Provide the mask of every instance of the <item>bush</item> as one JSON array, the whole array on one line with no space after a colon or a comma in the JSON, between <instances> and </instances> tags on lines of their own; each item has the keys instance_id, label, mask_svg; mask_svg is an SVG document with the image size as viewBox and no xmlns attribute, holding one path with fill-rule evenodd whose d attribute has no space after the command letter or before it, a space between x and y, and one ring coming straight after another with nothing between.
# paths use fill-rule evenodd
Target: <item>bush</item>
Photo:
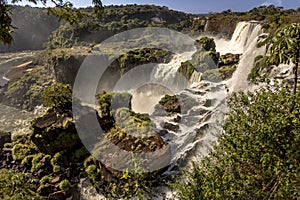
<instances>
[{"instance_id":1,"label":"bush","mask_svg":"<svg viewBox=\"0 0 300 200\"><path fill-rule=\"evenodd\" d=\"M46 183L50 183L53 179L53 177L49 176L46 175L45 177L44 175L40 181L40 185L45 185Z\"/></svg>"},{"instance_id":2,"label":"bush","mask_svg":"<svg viewBox=\"0 0 300 200\"><path fill-rule=\"evenodd\" d=\"M60 108L71 108L72 100L72 92L71 85L67 84L58 83L54 83L54 84L48 87L46 87L42 95L43 105L47 107Z\"/></svg>"},{"instance_id":3,"label":"bush","mask_svg":"<svg viewBox=\"0 0 300 200\"><path fill-rule=\"evenodd\" d=\"M87 173L89 178L93 180L94 181L99 180L100 176L100 171L97 167L96 165L91 165L87 166L85 170Z\"/></svg>"},{"instance_id":4,"label":"bush","mask_svg":"<svg viewBox=\"0 0 300 200\"><path fill-rule=\"evenodd\" d=\"M0 199L6 200L25 199L34 199L38 200L39 199L43 199L34 192L36 188L35 184L32 184L30 179L29 178L29 174L22 173L18 173L13 170L4 169L0 169Z\"/></svg>"},{"instance_id":5,"label":"bush","mask_svg":"<svg viewBox=\"0 0 300 200\"><path fill-rule=\"evenodd\" d=\"M218 144L214 146L214 150L199 165L195 165L192 171L186 172L186 180L178 179L174 186L178 191L180 199L292 199L296 199L300 196L299 185L300 180L299 173L300 151L299 147L300 137L300 95L299 91L295 96L291 94L290 88L276 86L275 89L268 88L257 91L253 93L242 93L234 94L228 103L230 111L225 121L224 128L224 133L219 137Z\"/></svg>"},{"instance_id":6,"label":"bush","mask_svg":"<svg viewBox=\"0 0 300 200\"><path fill-rule=\"evenodd\" d=\"M59 187L62 191L67 192L69 191L71 186L69 181L66 179L62 181L61 181L59 185Z\"/></svg>"}]
</instances>

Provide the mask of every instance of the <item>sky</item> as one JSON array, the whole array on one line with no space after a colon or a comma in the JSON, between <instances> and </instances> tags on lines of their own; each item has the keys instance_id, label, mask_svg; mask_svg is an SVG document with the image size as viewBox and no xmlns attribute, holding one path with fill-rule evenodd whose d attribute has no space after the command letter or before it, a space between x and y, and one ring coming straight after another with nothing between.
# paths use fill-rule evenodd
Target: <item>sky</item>
<instances>
[{"instance_id":1,"label":"sky","mask_svg":"<svg viewBox=\"0 0 300 200\"><path fill-rule=\"evenodd\" d=\"M287 9L293 8L294 9L300 7L300 0L102 0L104 5L119 5L124 4L122 5L131 4L153 4L157 5L166 6L172 9L186 12L199 14L202 13L217 12L226 10L230 9L234 11L246 11L250 10L255 7L263 5L270 5L272 4L276 6L281 6ZM77 7L85 7L91 5L92 0L69 0ZM25 0L23 0L22 6L28 4Z\"/></svg>"}]
</instances>

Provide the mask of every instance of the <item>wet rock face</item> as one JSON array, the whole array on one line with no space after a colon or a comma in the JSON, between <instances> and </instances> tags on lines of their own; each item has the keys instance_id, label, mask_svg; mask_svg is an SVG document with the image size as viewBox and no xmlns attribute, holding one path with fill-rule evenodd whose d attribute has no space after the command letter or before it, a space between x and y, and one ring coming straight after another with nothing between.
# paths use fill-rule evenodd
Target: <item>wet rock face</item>
<instances>
[{"instance_id":1,"label":"wet rock face","mask_svg":"<svg viewBox=\"0 0 300 200\"><path fill-rule=\"evenodd\" d=\"M163 128L171 131L178 132L180 128L179 125L176 125L172 123L166 122L162 125Z\"/></svg>"},{"instance_id":2,"label":"wet rock face","mask_svg":"<svg viewBox=\"0 0 300 200\"><path fill-rule=\"evenodd\" d=\"M73 149L77 147L82 145L80 139L77 134L73 121L72 116L70 112L62 113L58 113L53 110L49 110L47 114L41 117L36 119L32 125L33 131L31 138L32 140L42 153L53 154L60 151L67 149L71 151Z\"/></svg>"}]
</instances>

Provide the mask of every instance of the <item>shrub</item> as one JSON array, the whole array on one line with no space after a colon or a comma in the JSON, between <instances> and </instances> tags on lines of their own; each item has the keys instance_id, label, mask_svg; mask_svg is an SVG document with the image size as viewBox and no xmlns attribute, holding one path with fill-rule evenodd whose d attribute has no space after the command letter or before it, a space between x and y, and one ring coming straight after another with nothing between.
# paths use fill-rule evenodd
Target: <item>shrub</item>
<instances>
[{"instance_id":1,"label":"shrub","mask_svg":"<svg viewBox=\"0 0 300 200\"><path fill-rule=\"evenodd\" d=\"M300 92L292 95L289 88L283 86L273 88L269 88L261 89L253 93L242 93L234 94L228 103L230 109L225 121L224 128L224 133L218 138L218 144L214 146L213 150L199 165L195 165L192 171L185 172L186 180L178 179L174 186L178 191L180 199L292 199L296 199L300 196L299 187L300 178L299 173L300 151L298 147L300 140Z\"/></svg>"},{"instance_id":2,"label":"shrub","mask_svg":"<svg viewBox=\"0 0 300 200\"><path fill-rule=\"evenodd\" d=\"M70 108L72 103L72 92L71 85L67 84L58 83L54 83L54 84L48 87L46 87L42 95L43 105L47 107L60 108Z\"/></svg>"},{"instance_id":3,"label":"shrub","mask_svg":"<svg viewBox=\"0 0 300 200\"><path fill-rule=\"evenodd\" d=\"M85 171L87 172L89 178L93 180L94 181L99 180L100 172L100 171L97 167L96 165L89 165L86 169Z\"/></svg>"},{"instance_id":4,"label":"shrub","mask_svg":"<svg viewBox=\"0 0 300 200\"><path fill-rule=\"evenodd\" d=\"M71 186L69 181L66 179L62 181L61 181L59 185L59 187L62 191L67 192L69 191Z\"/></svg>"},{"instance_id":5,"label":"shrub","mask_svg":"<svg viewBox=\"0 0 300 200\"><path fill-rule=\"evenodd\" d=\"M53 177L49 176L45 175L47 176L42 177L42 179L40 181L40 185L45 185L43 184L50 183L53 179Z\"/></svg>"},{"instance_id":6,"label":"shrub","mask_svg":"<svg viewBox=\"0 0 300 200\"><path fill-rule=\"evenodd\" d=\"M43 199L34 192L36 188L35 184L32 184L29 175L24 173L18 173L13 170L4 169L0 169L0 199L6 200L11 199L37 199L35 200Z\"/></svg>"}]
</instances>

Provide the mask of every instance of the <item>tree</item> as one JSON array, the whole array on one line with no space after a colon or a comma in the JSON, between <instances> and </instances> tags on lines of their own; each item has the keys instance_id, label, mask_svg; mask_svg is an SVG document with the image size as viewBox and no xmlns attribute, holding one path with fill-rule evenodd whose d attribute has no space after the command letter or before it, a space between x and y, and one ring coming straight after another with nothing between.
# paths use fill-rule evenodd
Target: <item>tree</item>
<instances>
[{"instance_id":1,"label":"tree","mask_svg":"<svg viewBox=\"0 0 300 200\"><path fill-rule=\"evenodd\" d=\"M296 93L297 85L297 81L298 69L300 57L300 24L296 23L292 23L281 28L272 36L271 40L273 44L271 47L271 54L269 58L269 62L272 64L278 65L281 63L289 64L290 62L294 63L293 71L294 75L294 84L293 91L294 95Z\"/></svg>"},{"instance_id":2,"label":"tree","mask_svg":"<svg viewBox=\"0 0 300 200\"><path fill-rule=\"evenodd\" d=\"M53 8L48 8L49 13L58 16L60 20L63 19L72 24L76 23L83 18L89 15L89 13L74 8L72 3L68 1L60 0L51 0L51 3L54 3L55 7ZM6 0L0 0L0 40L4 45L8 45L12 43L13 41L12 33L15 27L12 26L12 21L11 17L10 8ZM94 5L94 15L99 16L103 13L103 8L101 0L92 0L92 4ZM36 4L39 2L43 4L45 7L47 4L47 0L26 0L29 2ZM23 0L12 0L12 4L13 3L21 2Z\"/></svg>"},{"instance_id":3,"label":"tree","mask_svg":"<svg viewBox=\"0 0 300 200\"><path fill-rule=\"evenodd\" d=\"M234 94L228 103L230 108L224 124L224 133L219 136L218 143L214 146L212 151L199 165L195 165L193 170L185 173L186 176L177 180L173 185L178 191L179 199L256 199L297 199L300 195L299 185L300 181L300 169L299 165L300 159L300 151L299 147L300 137L300 93L299 91L294 95L290 93L290 88L276 86L276 88L263 88L253 93L242 93Z\"/></svg>"}]
</instances>

